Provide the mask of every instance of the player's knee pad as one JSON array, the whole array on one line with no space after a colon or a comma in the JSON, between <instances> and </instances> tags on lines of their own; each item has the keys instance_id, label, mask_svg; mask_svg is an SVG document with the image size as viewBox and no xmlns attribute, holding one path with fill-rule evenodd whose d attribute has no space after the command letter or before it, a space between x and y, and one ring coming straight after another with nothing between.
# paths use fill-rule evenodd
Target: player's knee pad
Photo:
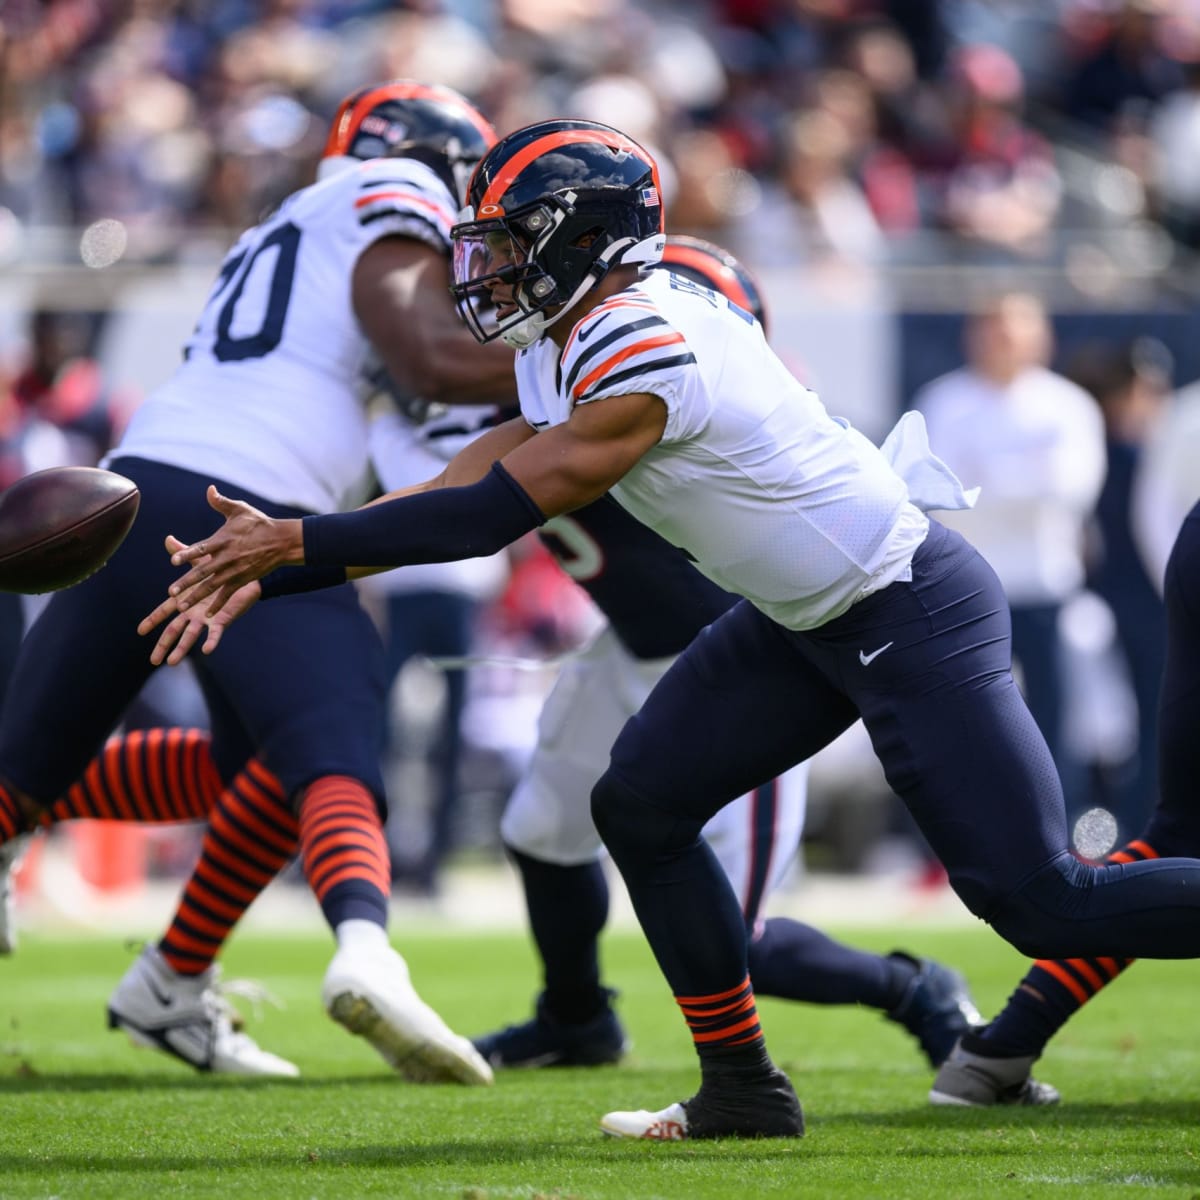
<instances>
[{"instance_id":1,"label":"player's knee pad","mask_svg":"<svg viewBox=\"0 0 1200 1200\"><path fill-rule=\"evenodd\" d=\"M591 805L595 826L617 865L624 871L626 864L651 861L681 850L690 845L698 838L703 823L677 816L647 802L610 768L593 787Z\"/></svg>"}]
</instances>

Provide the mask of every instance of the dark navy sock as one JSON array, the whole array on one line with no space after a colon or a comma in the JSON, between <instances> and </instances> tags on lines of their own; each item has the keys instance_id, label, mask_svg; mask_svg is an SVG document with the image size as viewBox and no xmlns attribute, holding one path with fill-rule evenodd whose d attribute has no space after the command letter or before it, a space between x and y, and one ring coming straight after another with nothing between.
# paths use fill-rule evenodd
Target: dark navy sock
<instances>
[{"instance_id":1,"label":"dark navy sock","mask_svg":"<svg viewBox=\"0 0 1200 1200\"><path fill-rule=\"evenodd\" d=\"M563 1024L581 1024L598 1015L607 1004L607 994L601 985L598 940L608 915L608 887L601 862L563 866L537 859L509 847L508 852L522 879L531 931L543 964L546 1009Z\"/></svg>"},{"instance_id":2,"label":"dark navy sock","mask_svg":"<svg viewBox=\"0 0 1200 1200\"><path fill-rule=\"evenodd\" d=\"M810 926L785 918L767 919L760 936L750 941L748 963L755 994L819 1004L859 1004L887 1011L899 1003L916 967L911 962L860 951L837 942Z\"/></svg>"}]
</instances>

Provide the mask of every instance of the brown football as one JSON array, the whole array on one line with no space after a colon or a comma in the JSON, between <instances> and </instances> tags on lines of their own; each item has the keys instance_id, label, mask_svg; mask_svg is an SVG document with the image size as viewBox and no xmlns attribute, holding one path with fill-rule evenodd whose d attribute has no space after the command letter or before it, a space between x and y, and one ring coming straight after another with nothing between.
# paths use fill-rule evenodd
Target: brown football
<instances>
[{"instance_id":1,"label":"brown football","mask_svg":"<svg viewBox=\"0 0 1200 1200\"><path fill-rule=\"evenodd\" d=\"M123 476L103 469L87 467L60 467L34 472L18 481L0 494L0 590L24 593L42 593L60 590L78 583L102 567L121 544L136 517L141 495L134 483Z\"/></svg>"}]
</instances>

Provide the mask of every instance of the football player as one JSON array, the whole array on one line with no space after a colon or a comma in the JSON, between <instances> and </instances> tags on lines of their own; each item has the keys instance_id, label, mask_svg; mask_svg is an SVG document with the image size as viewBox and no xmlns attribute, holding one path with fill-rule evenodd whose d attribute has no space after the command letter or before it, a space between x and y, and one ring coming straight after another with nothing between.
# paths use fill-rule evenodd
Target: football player
<instances>
[{"instance_id":1,"label":"football player","mask_svg":"<svg viewBox=\"0 0 1200 1200\"><path fill-rule=\"evenodd\" d=\"M620 1059L627 1041L612 1003L614 993L602 985L597 941L608 913L608 889L601 862L602 846L590 814L590 788L604 771L615 738L683 648L737 599L701 575L681 553L607 497L545 523L539 534L564 570L590 594L608 624L580 655L565 663L541 713L537 746L501 820L502 839L522 882L532 936L542 964L543 984L532 1019L475 1039L476 1046L495 1068L608 1063ZM750 938L750 974L757 993L817 1003L855 1003L880 1010L914 1034L933 1067L941 1064L956 1039L979 1018L961 977L945 967L900 951L882 957L839 944L811 926L783 918L761 919L762 906L794 862L804 822L807 764L801 764L724 807L702 831L735 889ZM681 236L668 238L661 265L724 297L766 326L758 283L735 257L706 241Z\"/></svg>"},{"instance_id":2,"label":"football player","mask_svg":"<svg viewBox=\"0 0 1200 1200\"><path fill-rule=\"evenodd\" d=\"M0 840L13 837L53 804L108 808L124 819L198 814L218 778L226 783L175 921L159 945L148 946L109 1000L109 1023L204 1070L293 1075L297 1070L235 1031L214 990L216 949L251 898L300 846L304 871L337 941L321 990L327 1012L409 1078L489 1084L492 1070L413 990L404 960L387 942L389 859L384 839L380 742L385 702L378 635L351 587L266 605L221 653L196 664L214 730L211 744L179 735L124 740L84 770L153 668L131 625L174 574L161 563L164 536L188 528L197 538L210 524L203 488L209 479L280 517L335 509L357 500L368 456L367 379L382 366L399 393L463 403L513 394L511 355L479 344L463 329L447 290L449 234L470 170L495 139L490 125L464 98L450 90L400 80L351 94L336 112L315 183L293 194L264 222L243 234L226 258L175 374L140 407L106 465L137 482L143 498L135 525L104 571L54 597L24 641L0 723Z\"/></svg>"},{"instance_id":3,"label":"football player","mask_svg":"<svg viewBox=\"0 0 1200 1200\"><path fill-rule=\"evenodd\" d=\"M893 790L905 801L967 906L1025 954L1193 957L1200 954L1200 860L1170 859L1097 867L1070 854L1062 793L1049 753L1013 680L1008 607L995 573L965 539L927 516L928 509L968 507L973 498L929 450L919 414L907 414L879 448L827 411L770 350L753 316L671 271L642 271L661 258L665 236L656 164L634 140L600 123L552 120L502 137L472 173L466 217L452 231L459 310L482 342L501 337L515 348L521 415L477 440L426 486L355 512L276 520L210 486L209 500L226 524L194 543L171 542L173 563L188 568L140 628L166 623L152 656L161 659L200 635L212 653L262 595L292 594L384 567L488 552L610 492L625 509L689 555L713 582L744 597L690 643L624 727L592 795L592 815L693 1036L702 1076L697 1094L663 1109L611 1112L601 1120L607 1134L636 1138L794 1137L805 1127L794 1087L769 1058L747 970L746 929L737 897L699 832L729 800L811 756L861 717Z\"/></svg>"},{"instance_id":4,"label":"football player","mask_svg":"<svg viewBox=\"0 0 1200 1200\"><path fill-rule=\"evenodd\" d=\"M1035 962L1010 997L1002 1012L985 1028L967 1032L939 1072L928 1097L935 1104L981 1107L1001 1104L1044 1105L1058 1102L1058 1090L1031 1077L1030 1070L1056 1032L1080 1009L1132 964L1132 957L1091 955L1067 959L1045 959ZM1200 763L1200 742L1196 739L1197 665L1200 659L1200 504L1196 504L1184 520L1169 555L1164 578L1167 637L1164 673L1159 696L1159 802L1141 835L1108 855L1105 861L1112 864L1132 863L1200 852L1200 812L1195 793Z\"/></svg>"}]
</instances>

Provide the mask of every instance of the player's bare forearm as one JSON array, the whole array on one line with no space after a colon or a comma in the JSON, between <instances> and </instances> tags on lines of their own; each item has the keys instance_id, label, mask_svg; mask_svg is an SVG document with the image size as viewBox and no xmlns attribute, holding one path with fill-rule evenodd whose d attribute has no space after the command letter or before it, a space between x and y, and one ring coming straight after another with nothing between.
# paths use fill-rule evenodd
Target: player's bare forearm
<instances>
[{"instance_id":1,"label":"player's bare forearm","mask_svg":"<svg viewBox=\"0 0 1200 1200\"><path fill-rule=\"evenodd\" d=\"M643 393L601 400L576 408L568 421L538 434L536 440L516 447L502 459L504 467L548 518L579 508L603 495L615 484L662 438L667 416L666 405L657 397Z\"/></svg>"},{"instance_id":2,"label":"player's bare forearm","mask_svg":"<svg viewBox=\"0 0 1200 1200\"><path fill-rule=\"evenodd\" d=\"M447 264L441 253L413 238L393 237L379 240L362 254L352 276L352 301L359 323L382 359L393 382L401 392L435 403L476 405L511 402L516 393L513 351L499 343L480 345L461 321L448 290Z\"/></svg>"},{"instance_id":3,"label":"player's bare forearm","mask_svg":"<svg viewBox=\"0 0 1200 1200\"><path fill-rule=\"evenodd\" d=\"M485 477L495 462L503 460L515 449L537 436L535 431L523 418L517 417L493 428L464 447L447 465L444 471L429 486L447 487L464 486L477 482Z\"/></svg>"}]
</instances>

